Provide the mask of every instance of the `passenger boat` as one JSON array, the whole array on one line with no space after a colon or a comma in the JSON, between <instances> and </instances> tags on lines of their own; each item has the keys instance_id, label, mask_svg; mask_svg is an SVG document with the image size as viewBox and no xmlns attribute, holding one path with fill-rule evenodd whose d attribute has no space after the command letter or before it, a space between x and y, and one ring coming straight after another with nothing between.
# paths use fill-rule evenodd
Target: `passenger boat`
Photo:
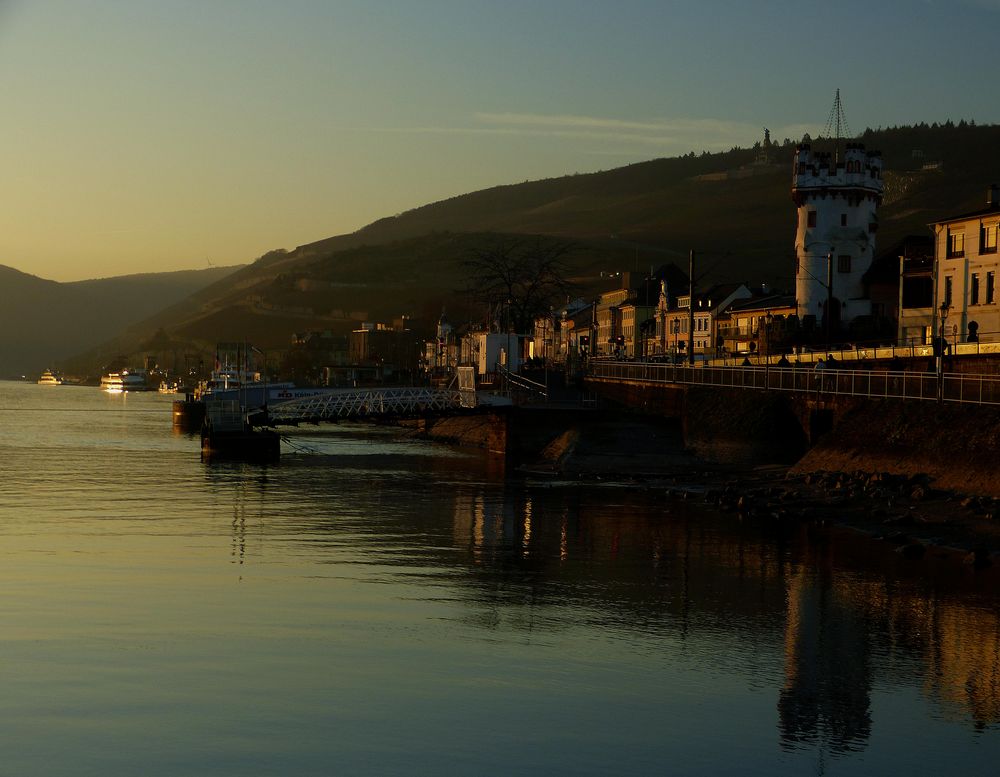
<instances>
[{"instance_id":1,"label":"passenger boat","mask_svg":"<svg viewBox=\"0 0 1000 777\"><path fill-rule=\"evenodd\" d=\"M145 375L138 372L133 372L123 371L121 372L113 372L102 377L101 382L101 389L110 393L117 393L141 391L148 391L148 387Z\"/></svg>"},{"instance_id":2,"label":"passenger boat","mask_svg":"<svg viewBox=\"0 0 1000 777\"><path fill-rule=\"evenodd\" d=\"M213 370L209 379L203 386L203 393L209 393L240 388L249 385L259 383L261 379L260 372L248 370L239 370L228 365Z\"/></svg>"},{"instance_id":3,"label":"passenger boat","mask_svg":"<svg viewBox=\"0 0 1000 777\"><path fill-rule=\"evenodd\" d=\"M63 385L63 378L50 370L45 370L37 381L37 385Z\"/></svg>"}]
</instances>

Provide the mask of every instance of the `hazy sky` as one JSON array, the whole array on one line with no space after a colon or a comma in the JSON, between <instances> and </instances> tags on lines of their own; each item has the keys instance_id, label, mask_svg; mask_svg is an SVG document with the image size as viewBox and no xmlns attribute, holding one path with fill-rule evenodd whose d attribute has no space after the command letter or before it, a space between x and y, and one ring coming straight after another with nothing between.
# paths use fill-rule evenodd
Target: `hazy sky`
<instances>
[{"instance_id":1,"label":"hazy sky","mask_svg":"<svg viewBox=\"0 0 1000 777\"><path fill-rule=\"evenodd\" d=\"M960 118L1000 122L995 79L1000 0L796 0L190 0L0 0L0 138L0 263L47 278L65 280L246 262L273 248L286 248L357 229L372 220L443 198L498 184L604 169L658 157L752 145L767 125L778 140L822 129L839 86L851 129Z\"/></svg>"}]
</instances>

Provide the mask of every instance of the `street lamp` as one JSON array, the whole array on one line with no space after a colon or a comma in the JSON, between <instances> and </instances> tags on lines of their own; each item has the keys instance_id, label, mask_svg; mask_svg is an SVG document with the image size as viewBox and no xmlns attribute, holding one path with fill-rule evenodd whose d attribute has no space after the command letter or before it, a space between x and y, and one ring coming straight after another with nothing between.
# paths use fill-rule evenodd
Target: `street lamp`
<instances>
[{"instance_id":1,"label":"street lamp","mask_svg":"<svg viewBox=\"0 0 1000 777\"><path fill-rule=\"evenodd\" d=\"M512 362L511 355L511 340L512 318L512 301L509 297L506 301L507 307L507 348L505 356L506 360L506 369L508 376L510 375Z\"/></svg>"},{"instance_id":2,"label":"street lamp","mask_svg":"<svg viewBox=\"0 0 1000 777\"><path fill-rule=\"evenodd\" d=\"M943 403L943 382L944 352L946 345L946 321L949 309L949 301L946 299L942 301L939 309L940 313L940 332L936 358L937 388L937 400Z\"/></svg>"},{"instance_id":3,"label":"street lamp","mask_svg":"<svg viewBox=\"0 0 1000 777\"><path fill-rule=\"evenodd\" d=\"M832 341L833 311L833 258L835 247L831 246L830 251L827 255L827 282L826 286L827 294L827 303L825 313L827 342L828 346Z\"/></svg>"}]
</instances>

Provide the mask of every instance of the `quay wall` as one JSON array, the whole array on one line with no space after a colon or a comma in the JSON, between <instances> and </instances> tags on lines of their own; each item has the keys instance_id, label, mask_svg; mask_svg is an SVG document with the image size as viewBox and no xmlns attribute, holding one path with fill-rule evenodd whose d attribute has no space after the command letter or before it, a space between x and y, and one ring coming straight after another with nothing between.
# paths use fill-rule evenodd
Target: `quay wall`
<instances>
[{"instance_id":1,"label":"quay wall","mask_svg":"<svg viewBox=\"0 0 1000 777\"><path fill-rule=\"evenodd\" d=\"M910 476L927 475L933 487L965 494L1000 497L1000 408L921 401L899 401L744 390L702 386L657 386L588 380L587 387L601 398L605 409L599 411L508 408L473 414L403 422L417 434L459 446L482 449L509 467L543 464L561 472L603 472L623 475L652 474L672 467L694 466L694 460L723 464L789 464L794 475L815 472L879 472ZM694 459L678 458L679 452Z\"/></svg>"},{"instance_id":2,"label":"quay wall","mask_svg":"<svg viewBox=\"0 0 1000 777\"><path fill-rule=\"evenodd\" d=\"M810 407L789 402L789 395L718 387L651 384L641 382L588 379L586 386L606 402L644 414L677 419L681 425L684 445L699 456L713 460L727 462L793 463L803 455L810 441Z\"/></svg>"},{"instance_id":3,"label":"quay wall","mask_svg":"<svg viewBox=\"0 0 1000 777\"><path fill-rule=\"evenodd\" d=\"M708 459L747 463L791 463L793 475L814 472L885 472L907 476L928 475L934 487L966 494L1000 497L1000 408L928 401L905 401L731 389L702 386L658 386L589 380L586 386L604 399L645 412L665 412L681 419L685 446Z\"/></svg>"},{"instance_id":4,"label":"quay wall","mask_svg":"<svg viewBox=\"0 0 1000 777\"><path fill-rule=\"evenodd\" d=\"M655 476L677 468L679 456L687 466L691 457L685 453L680 419L622 409L534 408L529 406L498 409L467 415L404 421L399 423L417 435L441 442L486 451L495 465L501 464L506 468L526 467L536 474L565 474L573 476Z\"/></svg>"},{"instance_id":5,"label":"quay wall","mask_svg":"<svg viewBox=\"0 0 1000 777\"><path fill-rule=\"evenodd\" d=\"M792 468L793 473L818 472L886 472L911 476L927 474L933 487L960 493L1000 497L1000 408L929 402L896 402L885 400L855 401L845 404L837 414L831 429L818 440Z\"/></svg>"},{"instance_id":6,"label":"quay wall","mask_svg":"<svg viewBox=\"0 0 1000 777\"><path fill-rule=\"evenodd\" d=\"M516 464L530 460L560 436L579 423L580 413L572 410L544 410L527 407L500 407L483 412L401 421L401 425L426 438L467 448L480 449L494 456L501 456Z\"/></svg>"}]
</instances>

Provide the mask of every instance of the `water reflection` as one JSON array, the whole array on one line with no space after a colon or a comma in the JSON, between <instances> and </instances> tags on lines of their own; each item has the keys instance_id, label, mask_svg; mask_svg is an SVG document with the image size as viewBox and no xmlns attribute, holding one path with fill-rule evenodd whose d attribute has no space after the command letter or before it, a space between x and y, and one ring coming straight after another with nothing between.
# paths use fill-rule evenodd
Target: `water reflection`
<instances>
[{"instance_id":1,"label":"water reflection","mask_svg":"<svg viewBox=\"0 0 1000 777\"><path fill-rule=\"evenodd\" d=\"M845 601L833 584L833 570L827 566L817 575L800 565L787 579L787 610L785 630L785 682L779 694L780 734L783 746L796 746L802 743L819 743L834 754L863 748L871 734L870 692L871 688L871 670L868 646L871 638L865 617Z\"/></svg>"},{"instance_id":2,"label":"water reflection","mask_svg":"<svg viewBox=\"0 0 1000 777\"><path fill-rule=\"evenodd\" d=\"M925 773L957 766L988 773L1000 755L1000 607L998 571L979 572L934 558L912 564L885 547L827 530L739 520L659 493L583 483L525 483L493 475L476 456L440 455L433 445L348 427L303 433L315 455L288 453L276 467L200 462L196 441L169 433L169 403L146 396L97 415L106 398L82 389L65 395L82 413L7 412L0 437L6 476L0 480L0 543L4 609L8 743L29 743L3 752L11 773L31 773L30 755L58 740L136 762L148 754L151 732L161 732L164 758L149 773L251 774L245 750L252 741L258 773L326 773L335 762L344 773L508 773L512 752L530 773L794 774L827 770L838 774ZM54 397L31 386L7 391L13 397ZM72 773L76 759L67 754L61 773Z\"/></svg>"},{"instance_id":3,"label":"water reflection","mask_svg":"<svg viewBox=\"0 0 1000 777\"><path fill-rule=\"evenodd\" d=\"M363 485L364 504L356 521L315 516L313 520L363 555L376 555L380 564L427 567L427 579L448 587L470 610L463 622L488 630L557 630L579 621L622 638L650 637L669 640L708 665L746 672L751 683L773 682L779 744L790 751L814 749L835 756L864 750L873 731L872 686L916 687L946 715L957 716L980 729L1000 724L1000 627L994 577L965 569L903 566L891 550L828 531L747 523L686 504L626 490L472 482L450 470L448 487L419 492L375 478ZM771 681L772 667L759 657L774 650L780 675ZM414 508L402 515L394 507L402 498ZM371 531L353 531L363 521Z\"/></svg>"}]
</instances>

